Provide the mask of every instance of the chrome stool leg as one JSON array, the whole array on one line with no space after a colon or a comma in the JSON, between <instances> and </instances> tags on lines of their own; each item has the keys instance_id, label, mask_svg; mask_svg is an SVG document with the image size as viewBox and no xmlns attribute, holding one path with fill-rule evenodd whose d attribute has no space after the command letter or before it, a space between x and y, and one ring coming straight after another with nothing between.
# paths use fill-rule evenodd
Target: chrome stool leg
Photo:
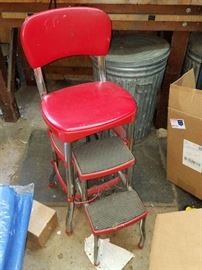
<instances>
[{"instance_id":1,"label":"chrome stool leg","mask_svg":"<svg viewBox=\"0 0 202 270\"><path fill-rule=\"evenodd\" d=\"M71 144L69 143L65 143L64 146L65 165L65 171L67 187L67 195L68 207L66 219L66 233L72 233L73 229L72 226L72 222L74 210L74 192L75 188L74 185L74 181L72 171L72 155Z\"/></svg>"},{"instance_id":2,"label":"chrome stool leg","mask_svg":"<svg viewBox=\"0 0 202 270\"><path fill-rule=\"evenodd\" d=\"M94 235L94 264L95 266L99 265L98 255L99 247L99 236L95 235ZM84 203L84 207L86 207L88 203L86 203L87 197L87 191L86 186L87 188L87 183L86 181L82 181L81 184L81 196L82 200Z\"/></svg>"},{"instance_id":3,"label":"chrome stool leg","mask_svg":"<svg viewBox=\"0 0 202 270\"><path fill-rule=\"evenodd\" d=\"M129 142L128 146L131 152L133 152L134 138L134 123L132 123L128 125L127 134L128 142ZM128 168L127 172L128 176L128 186L132 186L133 173L134 167L133 165L132 167Z\"/></svg>"},{"instance_id":4,"label":"chrome stool leg","mask_svg":"<svg viewBox=\"0 0 202 270\"><path fill-rule=\"evenodd\" d=\"M73 232L73 228L72 224L74 209L74 203L72 202L68 202L68 208L66 218L66 232L67 234L71 234Z\"/></svg>"},{"instance_id":5,"label":"chrome stool leg","mask_svg":"<svg viewBox=\"0 0 202 270\"><path fill-rule=\"evenodd\" d=\"M99 265L99 260L98 256L99 252L99 236L95 235L94 236L94 264L95 266Z\"/></svg>"},{"instance_id":6,"label":"chrome stool leg","mask_svg":"<svg viewBox=\"0 0 202 270\"><path fill-rule=\"evenodd\" d=\"M81 184L81 198L84 203L87 199L87 182L86 181L82 181Z\"/></svg>"},{"instance_id":7,"label":"chrome stool leg","mask_svg":"<svg viewBox=\"0 0 202 270\"><path fill-rule=\"evenodd\" d=\"M144 246L145 238L146 238L145 227L145 218L143 219L141 219L139 223L140 233L141 234L140 239L138 245L138 246L141 250Z\"/></svg>"}]
</instances>

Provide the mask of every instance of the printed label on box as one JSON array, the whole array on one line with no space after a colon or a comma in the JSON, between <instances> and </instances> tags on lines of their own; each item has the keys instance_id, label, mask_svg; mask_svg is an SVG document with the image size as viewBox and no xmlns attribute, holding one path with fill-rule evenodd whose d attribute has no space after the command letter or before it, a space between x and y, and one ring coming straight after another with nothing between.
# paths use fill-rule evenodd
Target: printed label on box
<instances>
[{"instance_id":1,"label":"printed label on box","mask_svg":"<svg viewBox=\"0 0 202 270\"><path fill-rule=\"evenodd\" d=\"M184 165L189 167L195 170L200 173L202 173L202 146L194 143L190 141L184 139L183 144L183 158L182 162Z\"/></svg>"},{"instance_id":2,"label":"printed label on box","mask_svg":"<svg viewBox=\"0 0 202 270\"><path fill-rule=\"evenodd\" d=\"M185 128L185 123L184 119L170 119L170 121L172 128L179 129L185 129L186 127Z\"/></svg>"}]
</instances>

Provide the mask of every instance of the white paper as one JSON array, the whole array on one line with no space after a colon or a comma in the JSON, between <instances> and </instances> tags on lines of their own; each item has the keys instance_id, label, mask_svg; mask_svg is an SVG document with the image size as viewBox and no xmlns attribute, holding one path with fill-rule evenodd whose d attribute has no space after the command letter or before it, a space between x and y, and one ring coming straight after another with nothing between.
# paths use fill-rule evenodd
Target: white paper
<instances>
[{"instance_id":1,"label":"white paper","mask_svg":"<svg viewBox=\"0 0 202 270\"><path fill-rule=\"evenodd\" d=\"M110 243L109 239L99 239L99 250L98 259L100 263L97 267L96 265L96 269L101 270L121 270L134 256L134 254L118 246L111 243ZM85 239L85 251L92 264L94 264L94 236L92 235Z\"/></svg>"},{"instance_id":2,"label":"white paper","mask_svg":"<svg viewBox=\"0 0 202 270\"><path fill-rule=\"evenodd\" d=\"M171 127L177 129L186 129L185 124L185 123L184 119L170 119Z\"/></svg>"},{"instance_id":3,"label":"white paper","mask_svg":"<svg viewBox=\"0 0 202 270\"><path fill-rule=\"evenodd\" d=\"M190 141L184 139L183 144L183 158L182 163L187 166L193 169L194 170L199 171L197 172L202 173L202 146L201 146Z\"/></svg>"}]
</instances>

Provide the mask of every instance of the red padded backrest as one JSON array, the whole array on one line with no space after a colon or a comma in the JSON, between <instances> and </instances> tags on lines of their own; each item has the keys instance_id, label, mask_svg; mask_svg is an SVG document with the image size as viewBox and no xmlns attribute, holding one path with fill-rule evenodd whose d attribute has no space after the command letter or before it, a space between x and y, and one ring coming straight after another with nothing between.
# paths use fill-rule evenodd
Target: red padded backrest
<instances>
[{"instance_id":1,"label":"red padded backrest","mask_svg":"<svg viewBox=\"0 0 202 270\"><path fill-rule=\"evenodd\" d=\"M101 10L93 8L83 7L71 7L69 8L62 8L50 10L38 13L27 18L23 24L21 30L21 43L28 61L32 68L35 68L43 66L51 62L64 57L76 55L89 55L102 56L107 54L109 48L111 36L111 21L107 14Z\"/></svg>"}]
</instances>

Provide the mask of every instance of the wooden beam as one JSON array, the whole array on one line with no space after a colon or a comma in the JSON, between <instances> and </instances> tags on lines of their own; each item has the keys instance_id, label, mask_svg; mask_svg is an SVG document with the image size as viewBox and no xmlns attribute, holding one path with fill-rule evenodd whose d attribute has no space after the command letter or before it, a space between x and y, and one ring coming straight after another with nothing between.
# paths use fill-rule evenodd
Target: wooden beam
<instances>
[{"instance_id":1,"label":"wooden beam","mask_svg":"<svg viewBox=\"0 0 202 270\"><path fill-rule=\"evenodd\" d=\"M156 116L155 123L156 128L167 128L167 113L169 90L170 84L172 83L180 77L184 59L185 56L190 34L189 32L174 32L172 38L171 47L171 51L168 60L167 68L166 69L161 91L160 91L157 104L157 112ZM183 46L180 45L183 44Z\"/></svg>"},{"instance_id":2,"label":"wooden beam","mask_svg":"<svg viewBox=\"0 0 202 270\"><path fill-rule=\"evenodd\" d=\"M5 58L2 53L1 46L0 48L0 68L2 75L2 77L5 82L7 82L7 68Z\"/></svg>"},{"instance_id":3,"label":"wooden beam","mask_svg":"<svg viewBox=\"0 0 202 270\"><path fill-rule=\"evenodd\" d=\"M202 30L202 22L182 22L168 21L170 22L162 21L129 21L119 20L115 20L113 21L112 22L112 26L113 30L124 30L145 31L195 31L201 32ZM4 19L0 18L0 24L2 28L5 27L9 28L16 27L20 27L23 21L23 19Z\"/></svg>"},{"instance_id":4,"label":"wooden beam","mask_svg":"<svg viewBox=\"0 0 202 270\"><path fill-rule=\"evenodd\" d=\"M138 14L167 14L176 15L202 15L202 6L198 5L176 5L178 4L172 5L153 5L149 4L141 5L137 5L128 3L120 4L113 4L109 3L105 4L100 3L82 4L78 2L76 3L69 2L63 3L57 3L57 7L78 6L89 6L99 8L106 11L108 13L112 13L133 14L131 13ZM36 2L38 3L16 3L12 2L10 3L0 2L0 12L37 12L42 11L48 9L48 3Z\"/></svg>"},{"instance_id":5,"label":"wooden beam","mask_svg":"<svg viewBox=\"0 0 202 270\"><path fill-rule=\"evenodd\" d=\"M202 22L178 22L154 21L126 21L118 20L116 21L112 21L112 24L113 30L122 30L127 31L125 30L144 31L178 31L187 32L196 31L201 32L202 30Z\"/></svg>"},{"instance_id":6,"label":"wooden beam","mask_svg":"<svg viewBox=\"0 0 202 270\"><path fill-rule=\"evenodd\" d=\"M110 3L106 4L95 4L89 5L91 6L102 9L108 13L117 14L121 13L122 14L152 14L156 15L156 14L185 15L201 15L202 13L202 6L179 5L149 5L147 4L143 5L127 4L129 3L121 4L113 4ZM82 6L88 6L87 4L82 4ZM76 6L75 4L71 4L71 6Z\"/></svg>"},{"instance_id":7,"label":"wooden beam","mask_svg":"<svg viewBox=\"0 0 202 270\"><path fill-rule=\"evenodd\" d=\"M12 29L11 34L11 38L9 51L8 72L7 81L7 85L6 85L4 76L3 75L0 66L0 104L2 109L3 115L4 120L8 122L15 122L20 116L20 115L16 101L15 96L15 67L17 39L17 29Z\"/></svg>"},{"instance_id":8,"label":"wooden beam","mask_svg":"<svg viewBox=\"0 0 202 270\"><path fill-rule=\"evenodd\" d=\"M15 88L15 81L16 65L16 61L17 45L18 33L18 29L16 28L12 28L11 31L11 37L9 49L8 67L8 74L7 85L8 91L12 93L14 96Z\"/></svg>"},{"instance_id":9,"label":"wooden beam","mask_svg":"<svg viewBox=\"0 0 202 270\"><path fill-rule=\"evenodd\" d=\"M16 27L20 27L22 23L24 20L25 19L15 19L17 18L13 19L4 19L0 17L0 24L2 29L6 27L6 28L10 28L10 30L13 26L15 29Z\"/></svg>"},{"instance_id":10,"label":"wooden beam","mask_svg":"<svg viewBox=\"0 0 202 270\"><path fill-rule=\"evenodd\" d=\"M152 15L147 14L109 14L110 17L112 21L152 21L150 20L157 22L198 22L202 22L202 16L198 15L169 15L165 14L161 15L153 15L154 16L150 17ZM21 12L20 14L22 14ZM3 13L2 14L3 16Z\"/></svg>"},{"instance_id":11,"label":"wooden beam","mask_svg":"<svg viewBox=\"0 0 202 270\"><path fill-rule=\"evenodd\" d=\"M191 5L189 6L197 5L201 5L201 1L199 0L129 0L110 0L111 5L112 4L127 4L129 3L135 5L154 5L154 4L158 6L159 5L163 5L167 6L174 5ZM108 4L109 2L108 0L77 0L77 2L74 0L70 0L66 1L62 0L57 0L57 4L61 4L65 3L69 5L71 4L75 4L75 2L79 5L86 4L90 5L95 4ZM0 0L0 3L9 3L7 4L14 3L18 4L21 3L29 3L33 5L39 3L37 2L48 4L50 0L5 0Z\"/></svg>"},{"instance_id":12,"label":"wooden beam","mask_svg":"<svg viewBox=\"0 0 202 270\"><path fill-rule=\"evenodd\" d=\"M142 21L169 22L202 22L202 16L200 15L181 15L161 14L154 14L152 17L151 14L146 13L144 14L134 14L136 13L131 14L123 13L125 14L119 13L109 13L109 15L112 21ZM15 20L15 19L19 20L23 20L28 16L28 12L2 12L1 15L1 19L8 20L8 19Z\"/></svg>"},{"instance_id":13,"label":"wooden beam","mask_svg":"<svg viewBox=\"0 0 202 270\"><path fill-rule=\"evenodd\" d=\"M12 99L12 95L9 93L4 80L1 70L0 71L0 106L2 110L4 120L8 122L16 122L19 117L19 112L16 101Z\"/></svg>"}]
</instances>

